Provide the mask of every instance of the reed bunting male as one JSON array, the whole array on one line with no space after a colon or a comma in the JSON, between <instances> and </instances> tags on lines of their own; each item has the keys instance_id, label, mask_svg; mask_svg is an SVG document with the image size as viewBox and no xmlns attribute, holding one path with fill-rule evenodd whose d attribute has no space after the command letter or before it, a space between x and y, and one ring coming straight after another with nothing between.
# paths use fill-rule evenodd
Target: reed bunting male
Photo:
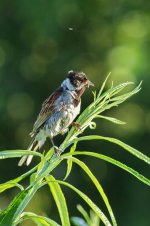
<instances>
[{"instance_id":1,"label":"reed bunting male","mask_svg":"<svg viewBox=\"0 0 150 226\"><path fill-rule=\"evenodd\" d=\"M59 134L63 134L67 132L68 128L76 117L80 112L81 101L81 97L87 87L93 86L93 83L89 81L84 73L82 72L69 71L66 79L61 83L60 87L55 90L44 102L42 105L42 108L39 114L35 123L32 131L30 134L33 139L30 146L29 146L28 150L32 150L35 151L43 146L45 142L47 137L49 137L51 141L55 151L57 151L54 145L53 138L54 137ZM29 165L31 161L33 156L23 156L19 162L19 167L23 164Z\"/></svg>"}]
</instances>

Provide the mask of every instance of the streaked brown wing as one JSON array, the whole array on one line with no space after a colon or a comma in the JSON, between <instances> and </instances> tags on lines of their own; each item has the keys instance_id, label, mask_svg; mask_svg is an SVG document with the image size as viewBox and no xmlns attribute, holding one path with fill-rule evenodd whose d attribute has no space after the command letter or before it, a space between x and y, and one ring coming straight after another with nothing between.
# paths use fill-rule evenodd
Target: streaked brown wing
<instances>
[{"instance_id":1,"label":"streaked brown wing","mask_svg":"<svg viewBox=\"0 0 150 226\"><path fill-rule=\"evenodd\" d=\"M56 90L57 91L53 93L43 102L41 111L40 112L34 125L33 130L30 134L32 136L34 136L38 130L42 125L50 116L51 115L54 108L54 103L59 96L61 95L62 91L62 89L60 88Z\"/></svg>"}]
</instances>

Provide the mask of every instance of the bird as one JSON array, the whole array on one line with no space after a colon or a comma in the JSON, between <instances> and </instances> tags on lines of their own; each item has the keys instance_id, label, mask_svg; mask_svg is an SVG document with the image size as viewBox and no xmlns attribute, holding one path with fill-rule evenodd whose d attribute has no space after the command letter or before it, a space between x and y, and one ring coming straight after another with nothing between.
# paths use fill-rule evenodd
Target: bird
<instances>
[{"instance_id":1,"label":"bird","mask_svg":"<svg viewBox=\"0 0 150 226\"><path fill-rule=\"evenodd\" d=\"M68 73L66 78L56 90L43 102L41 110L34 124L33 129L30 135L32 138L31 144L29 145L28 150L36 151L41 148L44 144L47 138L50 138L52 144L56 153L58 151L54 143L53 138L59 134L63 135L68 131L69 127L80 112L81 106L81 97L87 88L94 85L87 77L85 73L81 72L77 72L72 70L68 72ZM26 156L25 154L20 160L18 164L20 167L24 164L28 166L32 162L33 155Z\"/></svg>"}]
</instances>

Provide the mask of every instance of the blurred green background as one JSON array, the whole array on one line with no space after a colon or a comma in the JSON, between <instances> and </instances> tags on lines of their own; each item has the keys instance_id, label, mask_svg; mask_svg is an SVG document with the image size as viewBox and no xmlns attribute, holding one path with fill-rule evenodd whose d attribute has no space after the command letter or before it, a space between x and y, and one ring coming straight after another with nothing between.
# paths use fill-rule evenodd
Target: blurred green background
<instances>
[{"instance_id":1,"label":"blurred green background","mask_svg":"<svg viewBox=\"0 0 150 226\"><path fill-rule=\"evenodd\" d=\"M33 124L40 109L42 101L59 85L66 76L67 72L72 69L85 72L98 90L107 74L112 71L109 87L112 79L115 84L131 80L137 84L143 79L142 91L134 97L119 107L108 111L107 115L126 121L127 125L119 126L101 120L97 121L97 127L95 131L88 129L87 133L98 134L117 138L135 147L149 156L150 136L150 47L150 2L141 0L117 0L113 1L107 0L69 0L29 0L0 0L0 7L0 150L13 149L26 149L30 141L29 133L32 129ZM150 226L150 192L148 187L121 170L102 161L91 158L83 158L101 183L109 199L117 219L119 226ZM113 157L131 166L148 177L150 168L117 146L104 142L92 142L78 144L79 149L99 152ZM59 221L57 210L49 190L45 187L35 195L27 210L44 215ZM106 213L105 208L96 190L84 173L75 165L68 181L87 193ZM19 175L27 170L27 167L17 167L17 159L0 161L0 183L4 182ZM67 200L70 216L79 215L76 209L76 204L80 203L88 210L85 204L81 202L80 198L70 190L63 188ZM17 188L4 193L0 197L0 208L5 208L17 192ZM91 89L83 95L82 110L92 101ZM62 164L55 172L55 178L61 179L65 176L66 166ZM33 226L32 222L24 222L23 226ZM58 145L63 138L59 137L54 140ZM31 166L37 162L36 157ZM45 149L49 148L49 142Z\"/></svg>"}]
</instances>

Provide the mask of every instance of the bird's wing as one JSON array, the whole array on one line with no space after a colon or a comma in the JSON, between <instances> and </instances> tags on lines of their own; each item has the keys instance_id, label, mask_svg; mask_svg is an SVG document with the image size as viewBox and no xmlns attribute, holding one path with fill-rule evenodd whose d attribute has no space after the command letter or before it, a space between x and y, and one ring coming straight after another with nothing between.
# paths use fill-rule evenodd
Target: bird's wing
<instances>
[{"instance_id":1,"label":"bird's wing","mask_svg":"<svg viewBox=\"0 0 150 226\"><path fill-rule=\"evenodd\" d=\"M43 124L50 116L52 113L54 109L54 102L58 99L62 92L62 89L60 88L56 90L57 91L53 93L43 102L41 110L39 114L35 123L34 124L32 132L30 133L31 137L35 135L38 130Z\"/></svg>"}]
</instances>

